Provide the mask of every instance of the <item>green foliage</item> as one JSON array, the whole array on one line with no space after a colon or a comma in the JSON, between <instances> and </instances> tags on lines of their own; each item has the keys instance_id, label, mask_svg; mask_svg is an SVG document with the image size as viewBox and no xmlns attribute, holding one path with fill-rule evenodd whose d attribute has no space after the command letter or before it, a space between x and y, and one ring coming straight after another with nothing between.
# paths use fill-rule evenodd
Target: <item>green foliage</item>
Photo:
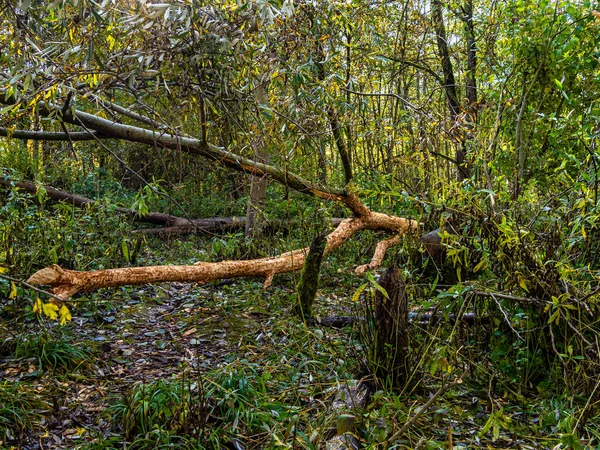
<instances>
[{"instance_id":1,"label":"green foliage","mask_svg":"<svg viewBox=\"0 0 600 450\"><path fill-rule=\"evenodd\" d=\"M7 441L21 438L39 426L39 422L42 417L42 411L46 410L48 406L40 397L40 394L33 388L23 383L16 383L8 381L2 381L0 384L0 445Z\"/></svg>"},{"instance_id":2,"label":"green foliage","mask_svg":"<svg viewBox=\"0 0 600 450\"><path fill-rule=\"evenodd\" d=\"M132 226L113 213L116 205L195 218L245 214L248 181L186 152L179 139L170 149L109 140L19 143L12 130L82 131L65 120L74 108L121 123L148 126L148 133L191 135L238 154L259 159L322 184L343 187L343 171L332 129L338 132L354 159L354 190L372 210L417 219L426 231L447 225L441 235L447 258L441 265L423 256L416 237L406 237L383 264L398 263L408 284L415 322L411 326L411 385L419 395L469 368L468 405L453 393L422 424L430 433L406 437L410 449L427 440L431 449L445 446L447 425L471 424L471 436L497 443L505 436L538 434L566 447L579 448L585 440L600 438L585 422L597 421L598 337L600 237L598 128L600 124L598 12L594 2L561 0L457 1L442 2L459 99L467 98L469 4L473 9L478 103L461 102L459 114L449 115L432 27L422 2L211 2L139 4L66 0L62 2L20 2L25 12L8 5L0 14L1 115L3 132L10 137L0 142L1 174L12 180L27 179L98 199L97 206L83 210L50 203L41 187L35 196L4 187L0 192L0 265L22 279L51 263L79 271L124 266L263 257L306 246L326 218L348 216L346 209L269 184L266 221L291 220L297 225L261 239L246 239L242 234L144 239L130 234ZM328 341L323 331L269 322L269 327L238 337L252 355L265 340L277 351L251 364L233 363L208 374L203 391L199 385L164 380L135 386L112 406L133 447L179 446L220 447L228 433L274 435L271 445L315 447L323 443L313 435L329 426L307 407L305 398L324 393L311 377L326 385L351 375L345 355L354 348L354 336ZM365 283L351 276L352 267L369 260L382 235L369 230L327 258L314 310L323 312L323 303L341 303L357 292L380 290L373 276ZM27 335L6 343L0 353L36 357L42 367L71 371L92 357L62 339ZM361 438L373 448L409 419L415 397L399 391L382 393L362 422ZM290 294L223 288L220 308L228 312L236 301L260 315L288 310ZM30 291L1 280L2 317L13 317L35 301ZM205 406L215 425L214 434L193 420L193 401ZM464 149L472 178L456 183L456 149ZM126 114L108 112L102 101L112 101L148 117L141 122ZM6 412L15 430L23 430L22 413ZM64 108L47 117L42 99ZM277 279L283 287L295 286L296 278L290 274ZM3 385L11 399L26 394ZM119 446L108 437L105 448ZM532 421L523 425L519 413Z\"/></svg>"},{"instance_id":3,"label":"green foliage","mask_svg":"<svg viewBox=\"0 0 600 450\"><path fill-rule=\"evenodd\" d=\"M164 445L177 438L177 433L183 430L190 415L192 397L191 388L176 380L159 380L149 383L140 383L134 386L131 390L112 402L107 409L105 414L119 424L125 433L126 439L134 441L135 448L152 448L152 441Z\"/></svg>"},{"instance_id":4,"label":"green foliage","mask_svg":"<svg viewBox=\"0 0 600 450\"><path fill-rule=\"evenodd\" d=\"M53 337L50 333L45 332L33 335L20 335L17 341L14 356L17 358L36 358L39 364L40 370L56 370L64 372L71 372L80 369L85 369L91 365L91 355L89 351L66 341L66 336Z\"/></svg>"},{"instance_id":5,"label":"green foliage","mask_svg":"<svg viewBox=\"0 0 600 450\"><path fill-rule=\"evenodd\" d=\"M13 268L13 273L32 273L35 269L54 264L59 264L65 268L98 268L109 267L134 260L132 251L124 252L125 245L129 249L135 247L135 240L120 235L125 226L122 220L112 212L112 207L101 204L94 208L83 210L64 204L49 205L42 187L36 196L24 193L16 188L9 191L0 192L4 202L0 208L0 216L2 220L0 226L0 263Z\"/></svg>"}]
</instances>

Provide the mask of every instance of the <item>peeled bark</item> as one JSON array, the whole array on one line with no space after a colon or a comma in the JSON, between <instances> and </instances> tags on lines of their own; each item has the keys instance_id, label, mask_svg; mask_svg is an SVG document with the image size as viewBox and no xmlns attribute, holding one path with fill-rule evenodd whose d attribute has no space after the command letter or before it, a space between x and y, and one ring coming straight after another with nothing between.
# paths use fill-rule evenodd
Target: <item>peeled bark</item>
<instances>
[{"instance_id":1,"label":"peeled bark","mask_svg":"<svg viewBox=\"0 0 600 450\"><path fill-rule=\"evenodd\" d=\"M212 263L200 262L194 265L123 268L82 272L64 269L55 265L42 269L31 276L28 283L50 285L54 294L66 300L77 293L96 290L101 288L161 282L192 282L205 283L219 279L241 277L265 277L265 288L270 285L275 274L284 273L300 269L304 263L309 248L303 248L272 257L253 260L237 260ZM370 211L353 193L349 193L345 200L346 205L358 212L358 217L342 221L336 229L328 235L324 255L331 253L358 231L365 229L386 229L400 234L418 229L418 222L412 220ZM379 267L378 263L373 268Z\"/></svg>"},{"instance_id":2,"label":"peeled bark","mask_svg":"<svg viewBox=\"0 0 600 450\"><path fill-rule=\"evenodd\" d=\"M340 202L353 212L354 217L343 221L327 238L325 255L333 251L358 231L364 229L384 229L399 234L409 231L417 231L419 223L413 220L370 211L351 190L320 186L289 171L284 167L262 163L236 154L200 139L119 123L72 108L62 115L63 122L80 126L86 131L102 134L106 138L113 138L192 153L218 162L224 166L256 176L267 176L291 189L324 199ZM265 277L265 286L270 285L274 274L297 270L303 265L307 249L300 249L269 258L245 261L226 261L215 263L201 263L191 266L162 266L127 268L82 272L65 270L55 265L41 270L32 275L28 281L32 284L44 284L52 286L54 294L66 299L79 292L92 291L101 288L166 281L193 282L205 283L216 279L239 277ZM41 116L51 116L62 109L58 106L47 102L39 101L36 110ZM0 89L0 104L14 104L18 100ZM372 262L371 267L376 269L379 265ZM390 243L378 247L387 249ZM28 104L22 103L23 108ZM375 259L383 258L379 255Z\"/></svg>"}]
</instances>

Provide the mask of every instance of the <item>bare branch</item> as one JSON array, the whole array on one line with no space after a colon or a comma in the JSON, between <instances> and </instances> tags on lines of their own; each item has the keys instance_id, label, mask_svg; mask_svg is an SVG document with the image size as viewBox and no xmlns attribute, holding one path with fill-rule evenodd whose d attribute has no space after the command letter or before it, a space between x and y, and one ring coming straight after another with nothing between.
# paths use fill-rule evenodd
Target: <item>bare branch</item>
<instances>
[{"instance_id":1,"label":"bare branch","mask_svg":"<svg viewBox=\"0 0 600 450\"><path fill-rule=\"evenodd\" d=\"M88 141L96 139L106 139L108 137L96 132L92 134L85 132L70 132L66 133L62 132L33 131L27 130L12 130L5 128L0 128L0 136L23 140L59 141Z\"/></svg>"}]
</instances>

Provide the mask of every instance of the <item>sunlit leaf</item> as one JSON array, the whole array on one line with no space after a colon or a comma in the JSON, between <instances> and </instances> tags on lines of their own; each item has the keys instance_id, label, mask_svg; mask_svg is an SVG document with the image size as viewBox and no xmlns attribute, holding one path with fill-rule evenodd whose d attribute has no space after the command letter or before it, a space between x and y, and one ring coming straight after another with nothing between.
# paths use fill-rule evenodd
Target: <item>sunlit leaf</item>
<instances>
[{"instance_id":1,"label":"sunlit leaf","mask_svg":"<svg viewBox=\"0 0 600 450\"><path fill-rule=\"evenodd\" d=\"M59 309L58 305L57 305L53 303L43 303L42 306L43 314L47 316L48 318L52 320L56 320L58 318L58 314Z\"/></svg>"},{"instance_id":2,"label":"sunlit leaf","mask_svg":"<svg viewBox=\"0 0 600 450\"><path fill-rule=\"evenodd\" d=\"M37 297L35 302L33 306L33 312L37 314L41 314L42 312L43 305L42 301Z\"/></svg>"},{"instance_id":3,"label":"sunlit leaf","mask_svg":"<svg viewBox=\"0 0 600 450\"><path fill-rule=\"evenodd\" d=\"M63 325L67 322L72 320L72 316L68 308L63 304L59 310L59 316L60 324Z\"/></svg>"},{"instance_id":4,"label":"sunlit leaf","mask_svg":"<svg viewBox=\"0 0 600 450\"><path fill-rule=\"evenodd\" d=\"M16 298L17 294L17 287L15 283L13 282L11 282L11 289L8 297L9 299L13 299Z\"/></svg>"}]
</instances>

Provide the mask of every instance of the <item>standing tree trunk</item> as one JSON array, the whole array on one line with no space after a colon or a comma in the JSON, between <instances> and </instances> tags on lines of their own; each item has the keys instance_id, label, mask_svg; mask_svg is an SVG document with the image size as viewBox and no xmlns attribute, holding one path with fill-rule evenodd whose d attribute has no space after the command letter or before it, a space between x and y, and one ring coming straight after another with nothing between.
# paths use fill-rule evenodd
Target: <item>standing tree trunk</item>
<instances>
[{"instance_id":1,"label":"standing tree trunk","mask_svg":"<svg viewBox=\"0 0 600 450\"><path fill-rule=\"evenodd\" d=\"M319 274L322 261L327 242L327 233L321 233L315 237L311 245L303 267L300 280L297 288L298 302L294 308L296 313L305 321L312 316L312 307L317 292L319 280Z\"/></svg>"},{"instance_id":2,"label":"standing tree trunk","mask_svg":"<svg viewBox=\"0 0 600 450\"><path fill-rule=\"evenodd\" d=\"M448 47L445 27L443 19L442 6L441 0L432 0L431 6L432 8L432 17L435 29L438 51L443 73L444 89L449 110L450 118L455 124L460 112L460 108L453 69ZM455 153L455 160L457 167L457 177L460 182L468 177L468 170L466 166L466 158L464 150L464 140L459 137L459 143Z\"/></svg>"},{"instance_id":3,"label":"standing tree trunk","mask_svg":"<svg viewBox=\"0 0 600 450\"><path fill-rule=\"evenodd\" d=\"M473 18L473 0L466 0L462 8L463 16L463 20L465 27L465 32L467 52L466 94L469 105L468 106L469 111L472 116L471 120L476 123L477 119L477 95L476 72L477 61L476 52L475 32Z\"/></svg>"},{"instance_id":4,"label":"standing tree trunk","mask_svg":"<svg viewBox=\"0 0 600 450\"><path fill-rule=\"evenodd\" d=\"M267 178L264 176L251 175L250 190L246 213L246 221L245 232L246 236L260 236L263 232L265 223L264 214L264 210L266 202L267 182Z\"/></svg>"},{"instance_id":5,"label":"standing tree trunk","mask_svg":"<svg viewBox=\"0 0 600 450\"><path fill-rule=\"evenodd\" d=\"M401 271L395 266L386 271L380 280L380 284L387 292L387 297L378 291L375 298L374 311L374 329L372 355L371 360L375 374L382 379L390 382L393 387L400 387L405 380L408 372L407 359L409 342L408 333L408 297L405 284L402 279Z\"/></svg>"},{"instance_id":6,"label":"standing tree trunk","mask_svg":"<svg viewBox=\"0 0 600 450\"><path fill-rule=\"evenodd\" d=\"M264 230L265 220L264 211L266 202L267 186L267 177L263 176L251 175L250 180L250 191L246 214L246 223L245 232L246 236L260 236ZM268 157L265 150L265 141L260 135L254 142L256 160L263 163L268 162ZM261 81L255 91L257 104L266 104L268 101L268 92ZM260 118L258 110L256 116Z\"/></svg>"},{"instance_id":7,"label":"standing tree trunk","mask_svg":"<svg viewBox=\"0 0 600 450\"><path fill-rule=\"evenodd\" d=\"M351 155L346 145L339 120L337 110L329 104L326 109L335 144L343 166L345 184L347 185L352 181L353 173ZM316 42L316 65L318 78L322 83L326 78L324 63L326 58L322 42L319 38L319 36L315 36ZM349 55L347 59L349 64Z\"/></svg>"}]
</instances>

